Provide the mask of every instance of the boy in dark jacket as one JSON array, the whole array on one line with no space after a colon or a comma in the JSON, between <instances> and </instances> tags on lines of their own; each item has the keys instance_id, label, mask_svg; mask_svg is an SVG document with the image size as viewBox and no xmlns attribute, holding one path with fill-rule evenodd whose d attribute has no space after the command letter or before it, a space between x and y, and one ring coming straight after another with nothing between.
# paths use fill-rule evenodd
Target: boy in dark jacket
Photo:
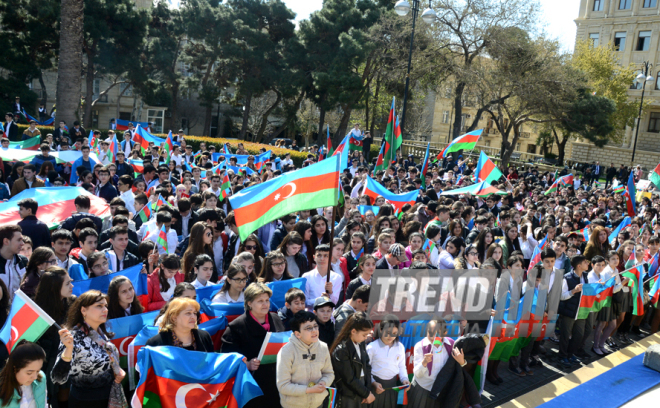
<instances>
[{"instance_id":1,"label":"boy in dark jacket","mask_svg":"<svg viewBox=\"0 0 660 408\"><path fill-rule=\"evenodd\" d=\"M574 355L583 344L582 338L585 333L585 327L586 319L577 319L582 289L582 285L589 282L585 273L589 268L589 261L582 255L576 255L571 260L573 271L565 274L562 284L561 299L558 309L558 313L562 316L560 320L559 352L560 362L563 366L568 367L579 362L578 358Z\"/></svg>"},{"instance_id":2,"label":"boy in dark jacket","mask_svg":"<svg viewBox=\"0 0 660 408\"><path fill-rule=\"evenodd\" d=\"M301 310L305 310L305 304L306 298L304 292L300 289L294 287L288 290L285 295L285 306L278 310L278 316L282 321L285 327L285 330L290 330L290 324L291 320L296 313Z\"/></svg>"},{"instance_id":3,"label":"boy in dark jacket","mask_svg":"<svg viewBox=\"0 0 660 408\"><path fill-rule=\"evenodd\" d=\"M319 339L329 346L331 346L335 338L335 326L332 320L332 313L335 305L329 298L324 296L325 297L320 297L315 300L313 308L319 325Z\"/></svg>"}]
</instances>

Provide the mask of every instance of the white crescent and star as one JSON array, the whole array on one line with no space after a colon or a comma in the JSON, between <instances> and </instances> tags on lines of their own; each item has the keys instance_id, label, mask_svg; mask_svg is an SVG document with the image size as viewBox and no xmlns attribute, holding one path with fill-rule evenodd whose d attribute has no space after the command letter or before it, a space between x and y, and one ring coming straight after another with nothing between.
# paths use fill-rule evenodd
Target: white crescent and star
<instances>
[{"instance_id":1,"label":"white crescent and star","mask_svg":"<svg viewBox=\"0 0 660 408\"><path fill-rule=\"evenodd\" d=\"M120 355L127 355L128 353L127 347L125 350L124 346L127 340L130 344L134 338L136 336L128 336L122 340L120 344L119 351Z\"/></svg>"},{"instance_id":2,"label":"white crescent and star","mask_svg":"<svg viewBox=\"0 0 660 408\"><path fill-rule=\"evenodd\" d=\"M178 389L175 398L175 404L176 408L187 408L185 401L188 392L194 389L201 389L205 391L204 387L197 383L187 384L183 386Z\"/></svg>"},{"instance_id":3,"label":"white crescent and star","mask_svg":"<svg viewBox=\"0 0 660 408\"><path fill-rule=\"evenodd\" d=\"M11 326L12 339L11 340L12 342L16 342L17 341L19 337L19 333L17 329L13 326ZM14 335L15 333L15 337Z\"/></svg>"},{"instance_id":4,"label":"white crescent and star","mask_svg":"<svg viewBox=\"0 0 660 408\"><path fill-rule=\"evenodd\" d=\"M291 182L284 185L283 188L287 186L290 186L292 189L288 196L283 197L283 199L284 199L288 198L294 194L297 188L296 184L292 182Z\"/></svg>"}]
</instances>

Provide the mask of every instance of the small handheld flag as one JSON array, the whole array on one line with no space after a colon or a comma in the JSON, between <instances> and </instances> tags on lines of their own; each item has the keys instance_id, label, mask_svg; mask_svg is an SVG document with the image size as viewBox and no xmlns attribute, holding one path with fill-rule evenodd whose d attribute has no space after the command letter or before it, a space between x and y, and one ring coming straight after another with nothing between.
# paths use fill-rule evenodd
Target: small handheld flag
<instances>
[{"instance_id":1,"label":"small handheld flag","mask_svg":"<svg viewBox=\"0 0 660 408\"><path fill-rule=\"evenodd\" d=\"M292 335L292 331L288 331L284 332L276 332L278 333L268 332L265 338L258 356L257 359L260 360L260 364L269 364L276 363L278 353L286 343L288 343Z\"/></svg>"},{"instance_id":2,"label":"small handheld flag","mask_svg":"<svg viewBox=\"0 0 660 408\"><path fill-rule=\"evenodd\" d=\"M19 341L24 339L33 342L39 339L47 329L54 325L59 329L60 328L49 315L42 310L37 304L20 290L15 291L15 296L11 307L11 311L4 325L0 331L0 339L5 345L9 354Z\"/></svg>"},{"instance_id":3,"label":"small handheld flag","mask_svg":"<svg viewBox=\"0 0 660 408\"><path fill-rule=\"evenodd\" d=\"M336 397L337 393L336 388L331 387L327 387L328 393L328 403L327 408L334 408L336 403Z\"/></svg>"},{"instance_id":4,"label":"small handheld flag","mask_svg":"<svg viewBox=\"0 0 660 408\"><path fill-rule=\"evenodd\" d=\"M159 251L162 249L163 251L167 253L168 252L168 248L167 235L166 227L163 223L163 225L160 231L157 239L157 243Z\"/></svg>"}]
</instances>

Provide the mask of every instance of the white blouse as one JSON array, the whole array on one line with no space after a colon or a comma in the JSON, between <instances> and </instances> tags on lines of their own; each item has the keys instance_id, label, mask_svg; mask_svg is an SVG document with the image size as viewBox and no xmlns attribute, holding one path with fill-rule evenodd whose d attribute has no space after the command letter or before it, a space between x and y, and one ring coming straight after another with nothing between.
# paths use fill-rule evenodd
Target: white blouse
<instances>
[{"instance_id":1,"label":"white blouse","mask_svg":"<svg viewBox=\"0 0 660 408\"><path fill-rule=\"evenodd\" d=\"M430 392L439 372L444 366L448 360L449 356L445 348L444 343L448 344L446 338L443 339L443 344L432 347L433 358L431 372L429 376L428 368L423 366L422 362L424 359L423 347L432 344L426 337L416 344L414 348L413 369L415 380L421 387Z\"/></svg>"},{"instance_id":2,"label":"white blouse","mask_svg":"<svg viewBox=\"0 0 660 408\"><path fill-rule=\"evenodd\" d=\"M388 380L398 376L400 381L408 380L406 365L406 354L405 349L402 343L398 341L394 342L391 347L386 345L379 339L370 343L366 348L372 368L372 382L375 381L374 375L384 380Z\"/></svg>"}]
</instances>

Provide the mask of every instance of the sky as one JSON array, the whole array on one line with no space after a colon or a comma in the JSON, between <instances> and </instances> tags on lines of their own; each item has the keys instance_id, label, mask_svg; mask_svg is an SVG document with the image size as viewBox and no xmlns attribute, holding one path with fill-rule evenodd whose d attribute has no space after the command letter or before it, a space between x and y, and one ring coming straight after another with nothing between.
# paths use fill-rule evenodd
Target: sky
<instances>
[{"instance_id":1,"label":"sky","mask_svg":"<svg viewBox=\"0 0 660 408\"><path fill-rule=\"evenodd\" d=\"M563 48L567 51L572 51L574 46L576 31L576 26L573 20L578 16L580 0L540 0L543 10L543 16L548 34L553 38L557 38L561 43ZM311 13L321 8L324 0L283 0L286 5L297 14L296 21L299 21L308 18Z\"/></svg>"}]
</instances>

